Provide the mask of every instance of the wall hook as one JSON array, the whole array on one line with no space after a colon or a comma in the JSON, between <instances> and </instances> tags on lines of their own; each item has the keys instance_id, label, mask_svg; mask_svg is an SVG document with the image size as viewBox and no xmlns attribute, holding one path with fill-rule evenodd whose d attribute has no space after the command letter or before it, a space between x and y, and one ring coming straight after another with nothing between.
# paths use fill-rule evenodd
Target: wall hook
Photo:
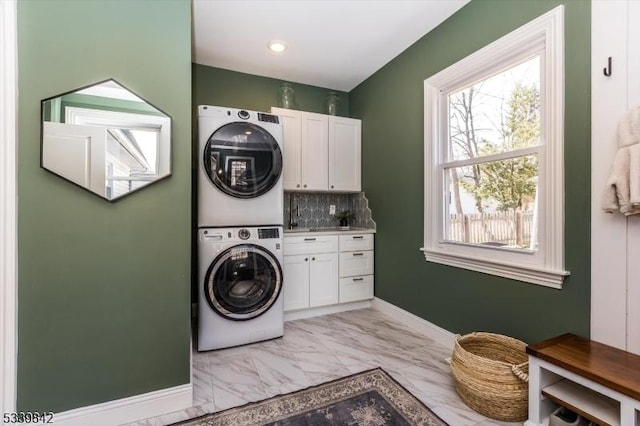
<instances>
[{"instance_id":1,"label":"wall hook","mask_svg":"<svg viewBox=\"0 0 640 426\"><path fill-rule=\"evenodd\" d=\"M612 72L612 57L608 57L608 63L607 67L603 69L603 71L604 75L608 77L611 76Z\"/></svg>"}]
</instances>

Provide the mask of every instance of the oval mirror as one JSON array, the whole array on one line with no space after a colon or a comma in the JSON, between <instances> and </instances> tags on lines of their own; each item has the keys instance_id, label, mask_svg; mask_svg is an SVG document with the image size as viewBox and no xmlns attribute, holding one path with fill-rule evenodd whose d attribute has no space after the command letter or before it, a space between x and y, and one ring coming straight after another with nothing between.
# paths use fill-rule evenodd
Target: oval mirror
<instances>
[{"instance_id":1,"label":"oval mirror","mask_svg":"<svg viewBox=\"0 0 640 426\"><path fill-rule=\"evenodd\" d=\"M46 99L41 102L42 113L41 144L41 167L108 200L113 201L170 175L171 171L171 117L136 95L114 80L110 79L84 88Z\"/></svg>"}]
</instances>

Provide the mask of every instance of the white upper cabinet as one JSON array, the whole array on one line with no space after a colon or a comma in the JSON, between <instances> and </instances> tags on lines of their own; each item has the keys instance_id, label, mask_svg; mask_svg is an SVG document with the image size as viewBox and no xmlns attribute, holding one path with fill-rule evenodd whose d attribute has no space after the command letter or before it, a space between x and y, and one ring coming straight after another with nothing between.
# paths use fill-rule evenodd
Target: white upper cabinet
<instances>
[{"instance_id":1,"label":"white upper cabinet","mask_svg":"<svg viewBox=\"0 0 640 426\"><path fill-rule=\"evenodd\" d=\"M301 151L302 147L301 140L301 134L302 112L293 110L271 107L272 114L278 115L283 126L283 184L285 190L300 190L302 178L301 169Z\"/></svg>"},{"instance_id":2,"label":"white upper cabinet","mask_svg":"<svg viewBox=\"0 0 640 426\"><path fill-rule=\"evenodd\" d=\"M328 130L328 117L321 114L302 112L301 135L301 149L302 157L300 162L302 179L301 184L302 190L311 191L316 191L327 190L328 186L328 149L329 145Z\"/></svg>"},{"instance_id":3,"label":"white upper cabinet","mask_svg":"<svg viewBox=\"0 0 640 426\"><path fill-rule=\"evenodd\" d=\"M361 120L342 117L329 116L329 190L338 191L352 191L359 192L361 189Z\"/></svg>"},{"instance_id":4,"label":"white upper cabinet","mask_svg":"<svg viewBox=\"0 0 640 426\"><path fill-rule=\"evenodd\" d=\"M359 192L361 188L361 124L360 120L314 113L271 107L271 113L280 116L283 125L284 143L284 190L293 191L326 191Z\"/></svg>"}]
</instances>

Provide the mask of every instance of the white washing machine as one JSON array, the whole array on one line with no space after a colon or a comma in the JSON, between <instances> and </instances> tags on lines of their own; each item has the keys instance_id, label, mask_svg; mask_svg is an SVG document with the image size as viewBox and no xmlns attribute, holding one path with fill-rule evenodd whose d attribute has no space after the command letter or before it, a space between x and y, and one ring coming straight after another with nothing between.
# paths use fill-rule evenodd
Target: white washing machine
<instances>
[{"instance_id":1,"label":"white washing machine","mask_svg":"<svg viewBox=\"0 0 640 426\"><path fill-rule=\"evenodd\" d=\"M282 152L283 130L278 116L265 113L215 106L200 105L198 109L199 154L198 191L198 227L220 226L283 225L283 157Z\"/></svg>"},{"instance_id":2,"label":"white washing machine","mask_svg":"<svg viewBox=\"0 0 640 426\"><path fill-rule=\"evenodd\" d=\"M199 282L198 351L226 348L283 336L284 328L283 297L282 293L283 279L282 269L283 259L282 248L283 244L282 227L245 227L241 228L203 228L198 230Z\"/></svg>"}]
</instances>

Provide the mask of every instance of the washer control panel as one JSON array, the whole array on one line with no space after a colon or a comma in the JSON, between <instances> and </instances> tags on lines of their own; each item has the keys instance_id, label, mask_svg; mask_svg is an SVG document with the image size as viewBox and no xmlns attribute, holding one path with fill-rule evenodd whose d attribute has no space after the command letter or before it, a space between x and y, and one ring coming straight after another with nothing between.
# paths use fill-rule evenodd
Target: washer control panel
<instances>
[{"instance_id":1,"label":"washer control panel","mask_svg":"<svg viewBox=\"0 0 640 426\"><path fill-rule=\"evenodd\" d=\"M280 227L274 226L261 228L256 227L236 228L203 228L199 229L198 233L200 241L213 242L240 242L260 240L267 240L282 239L282 228Z\"/></svg>"}]
</instances>

